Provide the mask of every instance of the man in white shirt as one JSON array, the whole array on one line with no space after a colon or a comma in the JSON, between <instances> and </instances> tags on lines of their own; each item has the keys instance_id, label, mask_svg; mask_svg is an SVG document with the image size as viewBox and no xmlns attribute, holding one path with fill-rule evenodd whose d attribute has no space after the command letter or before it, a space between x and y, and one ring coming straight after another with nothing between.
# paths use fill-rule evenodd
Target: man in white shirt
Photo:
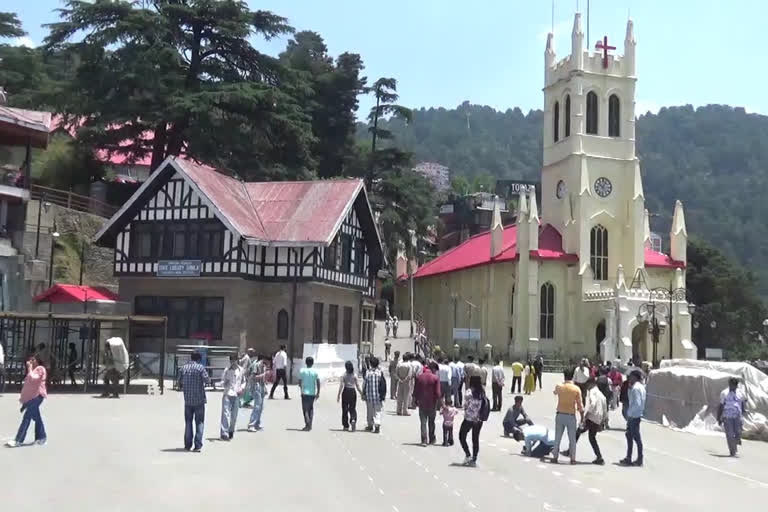
<instances>
[{"instance_id":1,"label":"man in white shirt","mask_svg":"<svg viewBox=\"0 0 768 512\"><path fill-rule=\"evenodd\" d=\"M451 396L450 385L451 380L452 370L447 359L443 359L439 365L438 370L438 374L440 382L441 394L446 403L450 405L451 401Z\"/></svg>"},{"instance_id":2,"label":"man in white shirt","mask_svg":"<svg viewBox=\"0 0 768 512\"><path fill-rule=\"evenodd\" d=\"M414 393L416 378L423 373L423 364L421 360L419 355L415 355L411 361L412 373L410 382L409 397L410 402L409 405L409 409L416 409L416 405L415 400L413 395Z\"/></svg>"},{"instance_id":3,"label":"man in white shirt","mask_svg":"<svg viewBox=\"0 0 768 512\"><path fill-rule=\"evenodd\" d=\"M221 426L220 435L222 440L230 440L233 438L236 425L239 407L239 397L243 392L245 385L243 369L239 365L238 357L235 353L230 356L230 367L225 370L222 376L222 403Z\"/></svg>"},{"instance_id":4,"label":"man in white shirt","mask_svg":"<svg viewBox=\"0 0 768 512\"><path fill-rule=\"evenodd\" d=\"M284 399L289 400L286 371L288 362L288 358L285 345L281 345L279 351L273 356L273 368L275 371L275 378L273 386L271 390L269 398L274 400L274 393L280 382L282 379L284 391Z\"/></svg>"},{"instance_id":5,"label":"man in white shirt","mask_svg":"<svg viewBox=\"0 0 768 512\"><path fill-rule=\"evenodd\" d=\"M584 405L586 398L586 383L590 377L590 372L588 360L585 358L580 361L580 365L575 368L574 373L573 382L581 389L582 393L582 401Z\"/></svg>"},{"instance_id":6,"label":"man in white shirt","mask_svg":"<svg viewBox=\"0 0 768 512\"><path fill-rule=\"evenodd\" d=\"M607 400L602 392L597 388L596 378L589 378L586 382L585 386L586 392L586 398L582 425L577 429L576 436L576 443L582 433L588 432L589 441L596 458L592 463L598 465L604 465L604 461L601 454L601 451L596 439L597 433L601 431L603 423L608 412Z\"/></svg>"},{"instance_id":7,"label":"man in white shirt","mask_svg":"<svg viewBox=\"0 0 768 512\"><path fill-rule=\"evenodd\" d=\"M501 411L502 407L502 391L504 387L505 377L504 371L501 365L501 360L497 357L496 364L491 370L492 388L492 411Z\"/></svg>"}]
</instances>

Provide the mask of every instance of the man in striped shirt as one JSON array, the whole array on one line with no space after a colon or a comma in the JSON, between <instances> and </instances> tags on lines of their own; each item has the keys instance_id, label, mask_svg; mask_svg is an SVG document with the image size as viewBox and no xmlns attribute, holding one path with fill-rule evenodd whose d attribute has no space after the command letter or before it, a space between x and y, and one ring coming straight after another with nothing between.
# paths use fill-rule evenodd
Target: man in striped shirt
<instances>
[{"instance_id":1,"label":"man in striped shirt","mask_svg":"<svg viewBox=\"0 0 768 512\"><path fill-rule=\"evenodd\" d=\"M365 376L363 386L363 393L367 408L367 426L365 430L371 432L380 433L382 404L386 397L386 382L381 371L378 367L379 363L378 357L371 357L369 362L370 367Z\"/></svg>"}]
</instances>

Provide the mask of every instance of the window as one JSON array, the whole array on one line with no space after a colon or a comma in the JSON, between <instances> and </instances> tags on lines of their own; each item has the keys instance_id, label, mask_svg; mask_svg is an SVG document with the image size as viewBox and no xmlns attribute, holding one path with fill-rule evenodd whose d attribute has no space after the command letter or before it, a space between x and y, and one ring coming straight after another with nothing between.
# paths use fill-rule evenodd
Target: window
<instances>
[{"instance_id":1,"label":"window","mask_svg":"<svg viewBox=\"0 0 768 512\"><path fill-rule=\"evenodd\" d=\"M289 319L287 311L283 309L278 312L277 319L277 338L283 340L289 338Z\"/></svg>"},{"instance_id":2,"label":"window","mask_svg":"<svg viewBox=\"0 0 768 512\"><path fill-rule=\"evenodd\" d=\"M373 334L373 308L362 308L361 331L361 342L371 342Z\"/></svg>"},{"instance_id":3,"label":"window","mask_svg":"<svg viewBox=\"0 0 768 512\"><path fill-rule=\"evenodd\" d=\"M328 316L329 320L328 325L328 343L338 343L338 305L329 305Z\"/></svg>"},{"instance_id":4,"label":"window","mask_svg":"<svg viewBox=\"0 0 768 512\"><path fill-rule=\"evenodd\" d=\"M314 302L313 325L313 334L312 338L313 342L317 343L321 343L322 341L323 313L324 305L323 303Z\"/></svg>"},{"instance_id":5,"label":"window","mask_svg":"<svg viewBox=\"0 0 768 512\"><path fill-rule=\"evenodd\" d=\"M353 308L345 305L343 312L343 325L342 342L346 344L352 344L352 320Z\"/></svg>"},{"instance_id":6,"label":"window","mask_svg":"<svg viewBox=\"0 0 768 512\"><path fill-rule=\"evenodd\" d=\"M570 95L567 95L565 101L564 124L565 122L564 131L564 137L570 137L571 109L571 104Z\"/></svg>"},{"instance_id":7,"label":"window","mask_svg":"<svg viewBox=\"0 0 768 512\"><path fill-rule=\"evenodd\" d=\"M601 225L597 225L592 228L590 238L590 263L593 273L594 279L600 281L608 280L608 230Z\"/></svg>"},{"instance_id":8,"label":"window","mask_svg":"<svg viewBox=\"0 0 768 512\"><path fill-rule=\"evenodd\" d=\"M168 338L186 338L199 333L206 333L216 340L222 339L224 299L217 297L175 297L137 296L134 302L136 315L143 315L168 316L167 334Z\"/></svg>"},{"instance_id":9,"label":"window","mask_svg":"<svg viewBox=\"0 0 768 512\"><path fill-rule=\"evenodd\" d=\"M514 317L515 294L515 287L513 286L510 296L510 317Z\"/></svg>"},{"instance_id":10,"label":"window","mask_svg":"<svg viewBox=\"0 0 768 512\"><path fill-rule=\"evenodd\" d=\"M197 258L209 260L221 259L223 255L223 226L216 221L167 221L163 222L138 222L133 224L131 230L131 238L130 257L134 259L172 259Z\"/></svg>"},{"instance_id":11,"label":"window","mask_svg":"<svg viewBox=\"0 0 768 512\"><path fill-rule=\"evenodd\" d=\"M615 94L610 96L609 101L609 136L614 137L620 137L620 102L618 97Z\"/></svg>"},{"instance_id":12,"label":"window","mask_svg":"<svg viewBox=\"0 0 768 512\"><path fill-rule=\"evenodd\" d=\"M549 282L542 284L540 291L540 339L554 339L554 316L555 294L554 286Z\"/></svg>"},{"instance_id":13,"label":"window","mask_svg":"<svg viewBox=\"0 0 768 512\"><path fill-rule=\"evenodd\" d=\"M323 260L325 268L332 269L337 269L337 262L336 264L337 257L337 250L338 238L334 238L330 245L324 249L324 256Z\"/></svg>"},{"instance_id":14,"label":"window","mask_svg":"<svg viewBox=\"0 0 768 512\"><path fill-rule=\"evenodd\" d=\"M554 106L553 119L553 139L556 143L559 139L559 124L560 120L559 109L559 102L555 102Z\"/></svg>"},{"instance_id":15,"label":"window","mask_svg":"<svg viewBox=\"0 0 768 512\"><path fill-rule=\"evenodd\" d=\"M598 134L598 99L596 93L591 91L587 94L586 103L586 133L595 135Z\"/></svg>"},{"instance_id":16,"label":"window","mask_svg":"<svg viewBox=\"0 0 768 512\"><path fill-rule=\"evenodd\" d=\"M364 240L359 238L354 241L355 274L365 275L366 271L365 264L365 249Z\"/></svg>"},{"instance_id":17,"label":"window","mask_svg":"<svg viewBox=\"0 0 768 512\"><path fill-rule=\"evenodd\" d=\"M348 273L352 271L351 267L352 249L352 239L351 235L347 234L342 234L340 238L341 238L341 271Z\"/></svg>"}]
</instances>

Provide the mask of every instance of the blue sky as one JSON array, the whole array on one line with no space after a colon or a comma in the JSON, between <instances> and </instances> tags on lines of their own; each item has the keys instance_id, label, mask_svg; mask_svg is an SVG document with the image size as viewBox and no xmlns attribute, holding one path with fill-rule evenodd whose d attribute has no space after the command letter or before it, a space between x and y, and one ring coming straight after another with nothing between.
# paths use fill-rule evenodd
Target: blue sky
<instances>
[{"instance_id":1,"label":"blue sky","mask_svg":"<svg viewBox=\"0 0 768 512\"><path fill-rule=\"evenodd\" d=\"M504 110L518 106L525 112L542 106L543 56L546 34L551 28L551 0L390 0L386 3L355 0L249 0L252 9L267 9L286 17L297 30L314 30L323 36L332 54L349 51L361 54L370 81L383 75L397 78L402 104L412 107L454 107L466 100ZM766 0L591 0L591 45L604 34L622 50L628 10L635 22L638 60L637 113L672 105L720 103L746 107L747 111L768 114L768 98L763 89L766 76L764 23L768 9ZM57 19L52 11L60 5L58 0L13 1L2 10L15 9L29 34L28 43L39 44L47 33L40 25ZM556 0L554 25L558 58L570 53L570 33L577 0ZM276 54L285 47L285 39L268 42L257 40L253 43L267 53ZM361 112L370 108L370 100L361 99ZM586 0L579 1L582 12L586 12Z\"/></svg>"}]
</instances>

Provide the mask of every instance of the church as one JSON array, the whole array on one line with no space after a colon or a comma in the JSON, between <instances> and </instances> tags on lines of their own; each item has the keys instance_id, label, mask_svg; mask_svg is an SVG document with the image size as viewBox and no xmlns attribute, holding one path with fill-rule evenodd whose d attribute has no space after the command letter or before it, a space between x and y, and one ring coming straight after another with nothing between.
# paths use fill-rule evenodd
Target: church
<instances>
[{"instance_id":1,"label":"church","mask_svg":"<svg viewBox=\"0 0 768 512\"><path fill-rule=\"evenodd\" d=\"M430 340L445 349L457 343L472 351L490 344L495 354L507 357L530 357L538 354L565 359L580 357L651 361L673 358L696 358L697 349L691 340L691 317L685 295L685 279L687 234L682 203L677 201L671 223L669 255L653 250L639 161L635 151L636 44L632 19L627 23L623 57L611 53L607 38L597 43L594 53L585 48L581 14L575 13L571 54L558 60L553 45L553 33L548 35L545 53L544 117L540 204L534 192L521 192L515 224L503 227L498 206L493 212L490 230L477 235L416 269L413 278L413 311L422 318ZM399 303L407 303L408 285L397 287Z\"/></svg>"}]
</instances>

